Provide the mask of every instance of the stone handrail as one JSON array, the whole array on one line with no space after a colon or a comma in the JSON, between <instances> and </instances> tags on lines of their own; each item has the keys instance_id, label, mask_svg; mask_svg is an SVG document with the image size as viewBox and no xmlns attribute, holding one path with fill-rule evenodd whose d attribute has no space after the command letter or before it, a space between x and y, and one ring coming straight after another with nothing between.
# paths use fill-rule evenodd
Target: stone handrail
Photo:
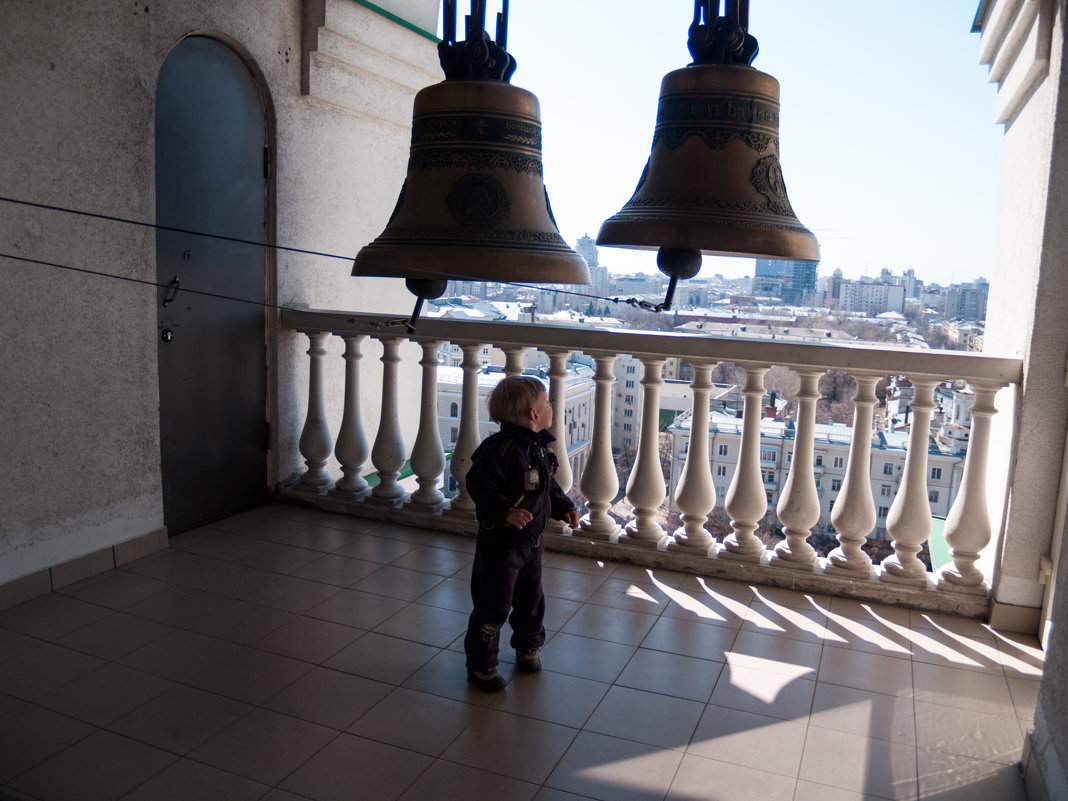
<instances>
[{"instance_id":1,"label":"stone handrail","mask_svg":"<svg viewBox=\"0 0 1068 801\"><path fill-rule=\"evenodd\" d=\"M471 455L478 443L477 396L478 350L489 343L506 353L505 373L517 374L524 349L539 349L550 357L550 397L562 400L567 353L581 351L596 362L593 427L588 459L580 476L573 476L565 458L559 479L566 490L575 482L585 500L585 513L576 532L554 526L545 534L550 548L708 575L980 616L987 612L989 585L974 563L991 538L985 483L995 393L1021 380L1022 360L967 352L928 351L863 343L805 343L499 322L488 323L421 318L412 333L398 320L372 314L288 309L281 313L282 326L309 336L309 404L299 448L308 468L282 495L327 509L436 529L471 533L474 509L464 483ZM975 395L972 430L961 485L943 529L954 560L935 575L916 557L931 531L931 512L927 496L927 440L935 387L947 378L968 381ZM840 546L822 559L807 541L820 513L812 453L817 380L827 370L847 371L857 381L853 429L844 481L831 518ZM877 522L869 472L876 382L886 375L905 375L915 388L911 433L901 485L886 517L894 553L875 566L861 547ZM753 533L768 509L760 461L760 426L765 373L774 365L791 368L801 379L790 469L776 508L785 540L769 550ZM745 372L741 449L731 483L723 502L733 531L718 544L705 525L716 502L708 446L710 372L721 361L731 361ZM666 493L655 432L663 362L675 356L692 364L691 446L673 499L684 523L675 532L664 531L654 516ZM631 518L622 525L608 512L620 488L611 448L613 364L619 354L629 354L642 361L644 397L650 408L641 412L638 448L625 491ZM449 465L458 493L447 501L438 490L446 465L436 417L435 396L438 345L447 341L459 346L464 355L459 431ZM331 447L323 400L324 339L332 334L345 340L345 414L334 452L344 476L331 486L324 468ZM408 339L420 344L423 356L419 430L408 455L398 424L397 371L399 343ZM360 420L359 377L360 343L367 337L383 342L383 380L379 431L369 452ZM408 496L396 479L407 457L420 487ZM371 490L363 479L368 454L381 481ZM555 417L553 434L563 442L564 414Z\"/></svg>"}]
</instances>

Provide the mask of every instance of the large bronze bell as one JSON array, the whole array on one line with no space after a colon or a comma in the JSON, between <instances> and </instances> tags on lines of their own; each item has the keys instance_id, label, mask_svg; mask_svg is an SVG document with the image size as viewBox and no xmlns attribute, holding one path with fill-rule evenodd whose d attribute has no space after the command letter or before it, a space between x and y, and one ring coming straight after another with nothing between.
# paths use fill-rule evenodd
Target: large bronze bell
<instances>
[{"instance_id":1,"label":"large bronze bell","mask_svg":"<svg viewBox=\"0 0 1068 801\"><path fill-rule=\"evenodd\" d=\"M658 266L673 279L665 307L670 307L670 295L676 279L693 277L699 269L702 254L810 261L819 261L818 240L798 221L787 196L779 160L779 86L776 79L747 65L757 51L756 40L747 34L736 2L724 17L713 17L708 3L698 1L689 43L695 62L663 77L651 153L633 196L619 212L602 223L597 239L598 245L659 249Z\"/></svg>"},{"instance_id":2,"label":"large bronze bell","mask_svg":"<svg viewBox=\"0 0 1068 801\"><path fill-rule=\"evenodd\" d=\"M415 98L410 155L406 179L392 215L381 235L359 251L354 263L353 276L406 277L409 289L420 298L440 296L448 279L534 283L589 284L590 278L587 262L570 248L558 231L542 179L540 105L534 94L506 83L515 64L503 48L502 21L498 20L498 42L490 42L483 29L484 4L474 4L465 43L453 43L448 25L451 4L446 3L446 35L439 49L447 80L419 91Z\"/></svg>"}]
</instances>

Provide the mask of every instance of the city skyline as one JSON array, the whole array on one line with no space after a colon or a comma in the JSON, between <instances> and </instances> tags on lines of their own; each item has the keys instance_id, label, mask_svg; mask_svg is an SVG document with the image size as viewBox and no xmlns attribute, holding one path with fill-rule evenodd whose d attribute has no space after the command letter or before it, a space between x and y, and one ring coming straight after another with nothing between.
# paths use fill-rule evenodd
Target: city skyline
<instances>
[{"instance_id":1,"label":"city skyline","mask_svg":"<svg viewBox=\"0 0 1068 801\"><path fill-rule=\"evenodd\" d=\"M992 272L1002 127L994 123L994 88L978 61L979 35L970 32L978 0L947 0L924 9L922 16L891 15L875 4L845 4L822 0L801 4L777 0L759 0L751 6L749 29L761 45L752 67L773 75L781 84L781 160L789 196L799 219L819 238L821 249L820 276L841 269L847 278L876 277L884 266L898 274L911 267L927 281L943 285L971 282ZM570 245L586 233L595 238L601 222L627 202L649 153L661 77L691 61L685 43L694 3L679 1L658 6L654 15L634 1L572 4L554 0L535 3L511 3L508 48L518 64L512 83L537 94L542 110L545 182L560 231ZM600 261L614 273L655 272L655 252L601 247ZM701 275L752 276L754 260L705 256ZM491 30L499 2L487 4L487 27Z\"/></svg>"}]
</instances>

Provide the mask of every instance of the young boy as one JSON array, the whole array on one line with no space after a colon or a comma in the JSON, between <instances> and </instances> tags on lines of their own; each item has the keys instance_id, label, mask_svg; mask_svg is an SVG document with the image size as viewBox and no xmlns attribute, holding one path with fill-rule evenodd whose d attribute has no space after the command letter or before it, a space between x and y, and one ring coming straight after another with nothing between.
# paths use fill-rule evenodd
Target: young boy
<instances>
[{"instance_id":1,"label":"young boy","mask_svg":"<svg viewBox=\"0 0 1068 801\"><path fill-rule=\"evenodd\" d=\"M471 583L473 607L464 644L469 680L484 691L501 690L507 682L497 670L500 628L507 618L513 631L510 644L517 652L517 669L526 673L541 670L538 653L546 638L543 623L545 604L541 581L544 527L549 517L567 522L573 528L578 526L579 514L554 479L558 459L546 447L555 440L549 431L554 413L541 380L530 376L505 377L491 392L487 401L489 416L500 424L501 430L484 440L474 453L465 485L475 504L479 524Z\"/></svg>"}]
</instances>

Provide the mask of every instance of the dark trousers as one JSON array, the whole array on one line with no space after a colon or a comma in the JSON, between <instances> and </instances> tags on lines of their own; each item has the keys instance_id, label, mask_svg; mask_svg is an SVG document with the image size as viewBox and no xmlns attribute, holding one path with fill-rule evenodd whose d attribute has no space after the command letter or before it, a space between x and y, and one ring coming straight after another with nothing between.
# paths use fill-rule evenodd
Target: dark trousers
<instances>
[{"instance_id":1,"label":"dark trousers","mask_svg":"<svg viewBox=\"0 0 1068 801\"><path fill-rule=\"evenodd\" d=\"M476 546L471 583L473 607L464 643L467 669L472 670L485 670L497 664L501 627L507 619L512 628L511 647L520 650L542 647L546 638L543 624L545 605L541 579L542 569L543 539L539 537L536 544L517 546L501 542L500 535L480 533Z\"/></svg>"}]
</instances>

